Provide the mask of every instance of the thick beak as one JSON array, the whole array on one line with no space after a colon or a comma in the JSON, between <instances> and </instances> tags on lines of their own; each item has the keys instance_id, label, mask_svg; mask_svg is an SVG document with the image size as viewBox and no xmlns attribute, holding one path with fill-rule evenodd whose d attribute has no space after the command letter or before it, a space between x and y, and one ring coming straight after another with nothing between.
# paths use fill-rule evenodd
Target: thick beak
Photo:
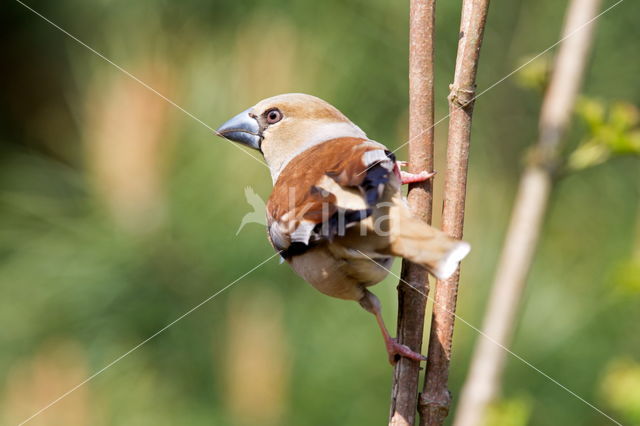
<instances>
[{"instance_id":1,"label":"thick beak","mask_svg":"<svg viewBox=\"0 0 640 426\"><path fill-rule=\"evenodd\" d=\"M217 134L222 137L245 145L255 149L260 150L261 137L259 125L257 120L249 115L250 109L248 109L230 119L217 129Z\"/></svg>"}]
</instances>

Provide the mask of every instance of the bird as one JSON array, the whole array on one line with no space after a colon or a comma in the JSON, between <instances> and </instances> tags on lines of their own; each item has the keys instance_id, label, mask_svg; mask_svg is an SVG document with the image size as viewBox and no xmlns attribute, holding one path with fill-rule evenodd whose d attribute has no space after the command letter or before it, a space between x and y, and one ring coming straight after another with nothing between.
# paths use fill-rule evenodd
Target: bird
<instances>
[{"instance_id":1,"label":"bird","mask_svg":"<svg viewBox=\"0 0 640 426\"><path fill-rule=\"evenodd\" d=\"M384 340L389 362L394 365L401 356L421 362L426 357L393 339L383 321L380 301L368 288L386 278L395 257L402 257L422 266L430 273L440 279L446 279L455 272L460 262L470 251L470 244L455 239L415 217L401 191L401 184L428 180L435 174L427 170L412 175L400 169L404 166L386 146L368 138L364 131L328 102L309 94L289 93L267 98L228 120L215 131L218 136L259 151L269 168L274 187L266 205L268 239L273 247L293 270L316 289L329 296L358 302L364 309L374 315Z\"/></svg>"}]
</instances>

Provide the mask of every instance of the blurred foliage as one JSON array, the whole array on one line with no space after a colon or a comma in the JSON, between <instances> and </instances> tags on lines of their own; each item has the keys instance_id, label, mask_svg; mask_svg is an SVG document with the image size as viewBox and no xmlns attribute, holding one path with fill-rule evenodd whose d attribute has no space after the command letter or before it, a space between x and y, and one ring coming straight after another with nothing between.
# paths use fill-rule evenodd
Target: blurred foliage
<instances>
[{"instance_id":1,"label":"blurred foliage","mask_svg":"<svg viewBox=\"0 0 640 426\"><path fill-rule=\"evenodd\" d=\"M521 396L501 400L493 403L489 406L484 424L488 426L524 426L528 424L533 407L530 398Z\"/></svg>"},{"instance_id":2,"label":"blurred foliage","mask_svg":"<svg viewBox=\"0 0 640 426\"><path fill-rule=\"evenodd\" d=\"M605 369L600 388L601 398L618 413L622 415L621 419L629 422L629 424L640 424L640 363L634 361L628 358L613 359Z\"/></svg>"},{"instance_id":3,"label":"blurred foliage","mask_svg":"<svg viewBox=\"0 0 640 426\"><path fill-rule=\"evenodd\" d=\"M392 374L374 320L357 305L319 295L274 258L243 278L244 274L274 254L261 227L250 223L236 236L242 217L251 210L243 195L248 186L265 199L272 185L265 167L245 155L257 155L212 136L211 128L262 98L282 92L309 92L329 100L374 138L396 149L407 139L407 103L408 3L382 1L229 0L225 1L116 0L49 2L34 0L28 4L198 118L188 116L14 1L0 4L0 64L0 330L0 425L19 423L91 375L116 362L30 423L47 425L244 424L367 425L385 422ZM577 125L571 140L596 140L616 159L567 177L558 184L533 272L514 351L589 401L600 395L598 376L612 360L640 351L638 292L619 297L613 290L619 283L637 281L637 270L620 267L632 259L640 180L637 158L616 156L637 125L629 107L613 107L617 99L640 105L640 81L637 77L640 3L624 2L600 18L592 64L585 83L585 96L604 104L598 132ZM478 326L511 207L522 157L536 133L540 97L508 78L476 101L465 236L475 248L464 265L458 314ZM479 88L487 87L558 40L565 3L548 0L536 2L494 0L479 68ZM527 395L526 400L508 399L499 418L537 425L604 425L606 419L516 359L508 365L504 395ZM459 2L442 2L437 9L436 119L445 116L458 36ZM458 322L450 378L455 401L466 371L476 332ZM391 278L373 288L383 302L385 319L393 326L396 309L395 280ZM436 128L436 170L444 170L445 121ZM441 198L443 179L436 178L436 200Z\"/></svg>"},{"instance_id":4,"label":"blurred foliage","mask_svg":"<svg viewBox=\"0 0 640 426\"><path fill-rule=\"evenodd\" d=\"M640 293L640 256L636 256L635 258L622 262L620 266L616 271L616 280L619 284L619 287L626 293Z\"/></svg>"},{"instance_id":5,"label":"blurred foliage","mask_svg":"<svg viewBox=\"0 0 640 426\"><path fill-rule=\"evenodd\" d=\"M607 109L602 101L583 97L578 103L576 109L577 115L588 125L588 135L570 155L568 159L568 165L570 169L578 170L600 164L615 156L632 154L640 157L640 112L637 107L630 103L618 101L613 103Z\"/></svg>"},{"instance_id":6,"label":"blurred foliage","mask_svg":"<svg viewBox=\"0 0 640 426\"><path fill-rule=\"evenodd\" d=\"M633 155L640 156L640 110L634 105L625 101L615 101L607 105L603 100L582 96L576 104L576 115L587 127L583 137L578 146L567 154L567 165L569 170L575 171L602 164L609 159L624 155ZM539 93L543 93L547 86L552 68L552 57L549 53L540 56L526 57L522 59L515 76L518 84L522 88L534 90Z\"/></svg>"},{"instance_id":7,"label":"blurred foliage","mask_svg":"<svg viewBox=\"0 0 640 426\"><path fill-rule=\"evenodd\" d=\"M542 54L544 55L523 58L517 68L518 70L515 75L516 81L522 88L532 89L542 93L548 84L552 65L553 56L548 53Z\"/></svg>"}]
</instances>

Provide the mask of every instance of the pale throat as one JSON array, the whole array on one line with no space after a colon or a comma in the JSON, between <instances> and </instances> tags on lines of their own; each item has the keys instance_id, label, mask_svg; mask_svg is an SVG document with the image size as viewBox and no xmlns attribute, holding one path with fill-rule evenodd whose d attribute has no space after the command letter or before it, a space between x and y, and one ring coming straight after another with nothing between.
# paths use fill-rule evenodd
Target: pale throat
<instances>
[{"instance_id":1,"label":"pale throat","mask_svg":"<svg viewBox=\"0 0 640 426\"><path fill-rule=\"evenodd\" d=\"M280 141L271 141L269 148L265 147L264 152L265 159L270 169L273 183L277 181L278 177L282 171L290 161L310 148L314 146L332 139L347 137L363 138L367 139L366 134L357 126L350 122L337 122L331 121L325 122L315 123L309 126L300 126L308 130L304 132L300 132L290 135L283 135Z\"/></svg>"}]
</instances>

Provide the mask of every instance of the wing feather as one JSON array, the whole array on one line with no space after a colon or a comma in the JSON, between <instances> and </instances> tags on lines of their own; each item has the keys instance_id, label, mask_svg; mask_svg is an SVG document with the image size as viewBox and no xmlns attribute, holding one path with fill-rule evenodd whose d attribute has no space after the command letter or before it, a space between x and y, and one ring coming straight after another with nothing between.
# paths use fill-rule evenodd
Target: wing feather
<instances>
[{"instance_id":1,"label":"wing feather","mask_svg":"<svg viewBox=\"0 0 640 426\"><path fill-rule=\"evenodd\" d=\"M384 146L376 142L357 138L339 138L319 144L300 154L290 161L279 176L267 205L270 240L276 249L283 251L282 256L286 258L303 253L310 248L325 241L344 235L347 229L370 216L385 188L394 178L393 170L395 158Z\"/></svg>"}]
</instances>

